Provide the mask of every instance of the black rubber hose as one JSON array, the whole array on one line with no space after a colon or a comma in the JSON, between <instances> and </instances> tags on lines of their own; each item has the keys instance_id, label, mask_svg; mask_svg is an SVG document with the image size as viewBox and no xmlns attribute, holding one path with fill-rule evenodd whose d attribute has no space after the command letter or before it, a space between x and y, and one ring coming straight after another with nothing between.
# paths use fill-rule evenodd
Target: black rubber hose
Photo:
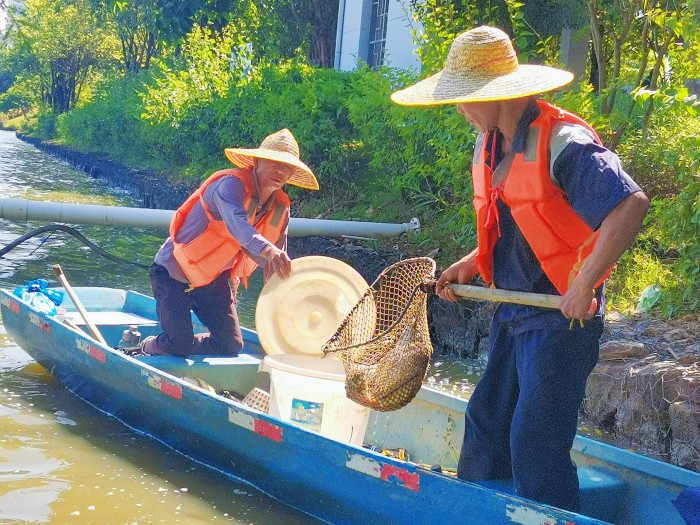
<instances>
[{"instance_id":1,"label":"black rubber hose","mask_svg":"<svg viewBox=\"0 0 700 525\"><path fill-rule=\"evenodd\" d=\"M24 235L0 249L0 258L10 251L29 239L48 231L62 231L71 235L87 246L92 250L113 262L120 263L126 263L148 269L151 265L144 265L137 262L125 259L112 255L90 241L75 229L66 225L53 223L36 229Z\"/></svg>"}]
</instances>

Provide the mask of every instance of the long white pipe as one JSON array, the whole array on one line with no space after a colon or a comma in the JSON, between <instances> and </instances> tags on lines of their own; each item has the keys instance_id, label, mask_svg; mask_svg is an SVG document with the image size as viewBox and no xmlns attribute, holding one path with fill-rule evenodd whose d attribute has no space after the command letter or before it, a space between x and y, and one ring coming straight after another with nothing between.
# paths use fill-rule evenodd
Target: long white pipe
<instances>
[{"instance_id":1,"label":"long white pipe","mask_svg":"<svg viewBox=\"0 0 700 525\"><path fill-rule=\"evenodd\" d=\"M2 198L0 202L0 219L6 219L24 221L41 221L74 224L89 224L113 226L125 226L161 230L168 230L174 211L153 209L120 207L35 201L13 198ZM389 237L420 230L419 220L415 218L408 223L399 224L296 218L290 218L289 235L294 237L315 236L338 237L343 236L366 237Z\"/></svg>"}]
</instances>

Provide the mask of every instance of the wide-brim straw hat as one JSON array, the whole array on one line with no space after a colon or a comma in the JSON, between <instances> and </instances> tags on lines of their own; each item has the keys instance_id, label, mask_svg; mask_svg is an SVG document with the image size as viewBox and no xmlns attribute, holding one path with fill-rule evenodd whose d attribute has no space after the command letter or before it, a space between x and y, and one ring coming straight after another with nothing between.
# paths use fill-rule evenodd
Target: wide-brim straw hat
<instances>
[{"instance_id":1,"label":"wide-brim straw hat","mask_svg":"<svg viewBox=\"0 0 700 525\"><path fill-rule=\"evenodd\" d=\"M424 106L504 100L524 97L554 90L571 82L574 78L573 74L567 71L543 65L520 64L515 51L507 34L499 29L487 26L481 26L460 34L454 41L447 56L443 70L409 87L391 94L391 98L396 104Z\"/></svg>"},{"instance_id":2,"label":"wide-brim straw hat","mask_svg":"<svg viewBox=\"0 0 700 525\"><path fill-rule=\"evenodd\" d=\"M286 183L312 190L319 190L319 184L313 172L305 163L300 160L299 146L290 130L285 128L267 136L262 142L259 147L254 149L230 148L225 148L225 155L234 165L244 168L252 168L256 158L270 160L284 163L294 167L295 171Z\"/></svg>"}]
</instances>

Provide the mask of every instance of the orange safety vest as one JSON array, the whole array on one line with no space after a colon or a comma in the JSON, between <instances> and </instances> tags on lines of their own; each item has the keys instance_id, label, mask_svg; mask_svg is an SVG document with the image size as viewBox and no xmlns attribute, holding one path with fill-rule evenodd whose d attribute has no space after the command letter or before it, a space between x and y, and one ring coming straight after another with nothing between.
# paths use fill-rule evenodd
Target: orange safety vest
<instances>
[{"instance_id":1,"label":"orange safety vest","mask_svg":"<svg viewBox=\"0 0 700 525\"><path fill-rule=\"evenodd\" d=\"M255 213L259 202L255 195L251 169L225 169L214 173L177 209L170 225L170 235L173 241L173 254L191 285L195 287L205 286L217 278L227 267L231 267L231 278L236 286L241 279L247 287L247 279L259 265L243 251L238 240L233 237L222 220L214 220L204 199L205 191L209 185L226 176L237 177L243 184L247 193L244 204L248 220L260 234L273 244L277 243L283 234L289 215L290 199L281 189L276 191L273 197L276 201L262 217L257 217ZM196 202L200 202L209 221L206 230L188 243L177 242L177 234Z\"/></svg>"},{"instance_id":2,"label":"orange safety vest","mask_svg":"<svg viewBox=\"0 0 700 525\"><path fill-rule=\"evenodd\" d=\"M549 164L549 144L553 123L560 121L581 125L592 132L598 144L602 142L596 133L585 121L573 114L542 101L537 100L541 113L529 126L526 151L514 154L513 161L505 178L497 188L492 188L492 171L485 161L487 154L485 135L480 135L477 142L472 170L474 190L474 205L476 210L478 247L477 260L479 271L484 281L489 283L493 281L493 249L499 235L497 202L499 198L509 207L515 221L538 260L544 272L562 296L580 271L586 259L593 249L598 236L571 207L563 190L551 180ZM600 286L611 271L611 267L595 286Z\"/></svg>"}]
</instances>

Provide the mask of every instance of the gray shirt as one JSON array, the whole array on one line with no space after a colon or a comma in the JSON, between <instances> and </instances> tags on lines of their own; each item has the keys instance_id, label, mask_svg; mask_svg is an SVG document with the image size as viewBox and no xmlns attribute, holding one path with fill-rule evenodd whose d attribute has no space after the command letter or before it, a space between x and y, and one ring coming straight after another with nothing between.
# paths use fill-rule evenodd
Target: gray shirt
<instances>
[{"instance_id":1,"label":"gray shirt","mask_svg":"<svg viewBox=\"0 0 700 525\"><path fill-rule=\"evenodd\" d=\"M248 220L244 204L246 196L245 187L239 179L233 176L226 176L212 183L204 192L204 200L213 218L217 220L222 220L231 234L240 244L245 253L261 266L266 264L260 253L270 242L262 236ZM178 242L189 242L205 231L209 221L200 202L196 202L178 233ZM165 267L172 278L182 282L189 282L173 254L173 239L169 236L157 253L154 262ZM284 227L284 233L276 244L279 249L286 250L288 223ZM224 269L230 269L234 262L233 257Z\"/></svg>"}]
</instances>

